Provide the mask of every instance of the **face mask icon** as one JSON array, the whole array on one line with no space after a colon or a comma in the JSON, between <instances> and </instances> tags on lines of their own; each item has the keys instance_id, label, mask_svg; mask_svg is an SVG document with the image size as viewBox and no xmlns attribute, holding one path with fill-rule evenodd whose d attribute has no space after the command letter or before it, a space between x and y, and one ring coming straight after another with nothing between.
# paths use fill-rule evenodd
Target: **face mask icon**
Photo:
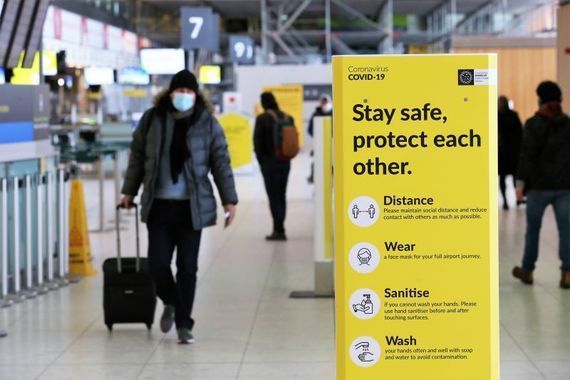
<instances>
[{"instance_id":1,"label":"face mask icon","mask_svg":"<svg viewBox=\"0 0 570 380\"><path fill-rule=\"evenodd\" d=\"M357 255L357 257L360 263L360 265L370 265L370 261L372 257L372 254L368 248L363 248L361 249L360 249Z\"/></svg>"}]
</instances>

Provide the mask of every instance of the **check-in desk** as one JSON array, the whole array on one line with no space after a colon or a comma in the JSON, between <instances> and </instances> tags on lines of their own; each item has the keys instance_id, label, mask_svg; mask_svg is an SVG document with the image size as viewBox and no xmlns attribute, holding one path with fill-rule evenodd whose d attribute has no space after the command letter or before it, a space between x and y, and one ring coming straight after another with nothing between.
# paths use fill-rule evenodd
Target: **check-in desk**
<instances>
[{"instance_id":1,"label":"check-in desk","mask_svg":"<svg viewBox=\"0 0 570 380\"><path fill-rule=\"evenodd\" d=\"M49 91L46 86L22 86L0 85L0 307L5 307L67 284L68 280L68 235L67 231L68 209L68 186L65 171L58 168L58 152L52 147L48 126L50 110Z\"/></svg>"}]
</instances>

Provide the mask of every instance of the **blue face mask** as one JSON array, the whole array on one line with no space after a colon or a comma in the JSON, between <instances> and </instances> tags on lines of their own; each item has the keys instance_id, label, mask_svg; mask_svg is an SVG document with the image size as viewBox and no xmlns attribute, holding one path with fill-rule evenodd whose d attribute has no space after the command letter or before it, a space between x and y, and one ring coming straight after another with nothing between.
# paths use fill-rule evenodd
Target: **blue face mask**
<instances>
[{"instance_id":1,"label":"blue face mask","mask_svg":"<svg viewBox=\"0 0 570 380\"><path fill-rule=\"evenodd\" d=\"M190 110L194 106L195 100L195 94L185 93L175 93L172 99L172 103L174 108L180 112L186 112Z\"/></svg>"}]
</instances>

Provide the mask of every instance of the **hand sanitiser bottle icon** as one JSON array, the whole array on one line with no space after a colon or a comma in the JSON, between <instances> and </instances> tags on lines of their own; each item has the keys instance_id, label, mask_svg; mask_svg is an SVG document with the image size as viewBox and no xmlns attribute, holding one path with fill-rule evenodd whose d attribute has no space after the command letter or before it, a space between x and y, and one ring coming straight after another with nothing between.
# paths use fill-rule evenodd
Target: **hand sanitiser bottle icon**
<instances>
[{"instance_id":1,"label":"hand sanitiser bottle icon","mask_svg":"<svg viewBox=\"0 0 570 380\"><path fill-rule=\"evenodd\" d=\"M370 294L364 294L365 299L363 303L364 309L364 313L367 314L372 315L374 312L373 308L374 308L373 302L372 302Z\"/></svg>"},{"instance_id":2,"label":"hand sanitiser bottle icon","mask_svg":"<svg viewBox=\"0 0 570 380\"><path fill-rule=\"evenodd\" d=\"M364 299L363 299L361 303L352 305L355 313L361 312L367 315L373 315L374 313L374 306L370 294L363 294Z\"/></svg>"},{"instance_id":3,"label":"hand sanitiser bottle icon","mask_svg":"<svg viewBox=\"0 0 570 380\"><path fill-rule=\"evenodd\" d=\"M349 300L349 308L352 313L356 318L366 320L374 318L381 308L381 301L375 291L371 289L366 288L362 288L355 291L352 295Z\"/></svg>"},{"instance_id":4,"label":"hand sanitiser bottle icon","mask_svg":"<svg viewBox=\"0 0 570 380\"><path fill-rule=\"evenodd\" d=\"M363 307L364 305L364 314L368 314L370 315L374 314L374 304L373 304L371 299L370 298L370 294L363 294L364 298L362 305Z\"/></svg>"}]
</instances>

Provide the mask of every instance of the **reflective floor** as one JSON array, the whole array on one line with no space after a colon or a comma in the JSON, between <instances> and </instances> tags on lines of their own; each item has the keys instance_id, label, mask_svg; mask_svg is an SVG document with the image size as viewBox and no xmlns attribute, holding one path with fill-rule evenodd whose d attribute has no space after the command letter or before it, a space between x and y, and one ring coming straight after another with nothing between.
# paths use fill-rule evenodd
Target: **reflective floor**
<instances>
[{"instance_id":1,"label":"reflective floor","mask_svg":"<svg viewBox=\"0 0 570 380\"><path fill-rule=\"evenodd\" d=\"M174 332L162 335L156 325L149 334L143 325L118 325L110 335L102 321L102 274L43 296L0 311L0 328L8 330L9 336L0 340L0 379L109 379L286 380L331 380L335 378L333 302L329 300L289 300L290 291L311 289L313 281L312 248L312 193L305 180L308 173L308 160L304 157L295 161L291 180L287 243L267 243L262 238L270 229L269 217L261 180L258 174L237 176L241 201L236 225L225 231L220 227L205 230L201 252L198 294L195 307L195 326L196 345L178 346ZM510 278L510 268L519 262L524 232L524 208L501 212L501 380L566 380L570 378L570 291L559 290L556 228L551 210L546 214L541 243L541 254L534 287L524 286ZM91 244L98 270L102 261L116 252L114 232L91 234ZM97 182L86 181L86 193L91 226L97 226ZM125 251L134 253L134 225L132 215L124 230ZM106 189L107 219L111 219L113 188L109 181ZM144 250L146 246L144 233L141 242ZM156 321L162 308L158 306Z\"/></svg>"}]
</instances>

